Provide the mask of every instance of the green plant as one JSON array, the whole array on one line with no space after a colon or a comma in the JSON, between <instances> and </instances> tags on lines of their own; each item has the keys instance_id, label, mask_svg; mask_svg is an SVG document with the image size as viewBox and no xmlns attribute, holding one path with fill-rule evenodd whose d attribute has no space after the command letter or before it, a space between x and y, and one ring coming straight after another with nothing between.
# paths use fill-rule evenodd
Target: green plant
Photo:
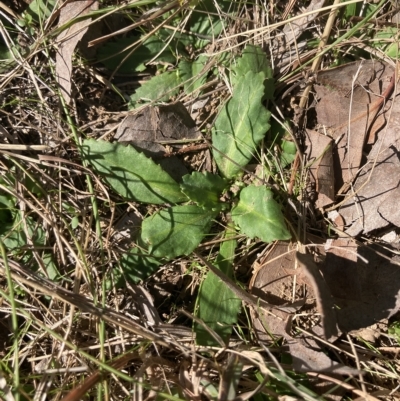
<instances>
[{"instance_id":1,"label":"green plant","mask_svg":"<svg viewBox=\"0 0 400 401\"><path fill-rule=\"evenodd\" d=\"M392 322L388 328L388 334L392 335L400 345L400 322L398 321L394 321L393 324Z\"/></svg>"},{"instance_id":2,"label":"green plant","mask_svg":"<svg viewBox=\"0 0 400 401\"><path fill-rule=\"evenodd\" d=\"M33 0L29 5L29 6L21 15L21 19L17 20L17 24L21 27L26 29L27 33L31 36L35 33L36 24L41 23L50 16L57 1L53 0Z\"/></svg>"},{"instance_id":3,"label":"green plant","mask_svg":"<svg viewBox=\"0 0 400 401\"><path fill-rule=\"evenodd\" d=\"M231 98L222 106L212 130L213 154L222 176L209 173L194 172L183 177L182 183L178 184L158 165L131 146L101 141L85 140L82 148L84 160L124 199L159 205L170 204L144 219L140 235L137 242L141 249L135 248L130 255L121 260L123 270L127 270L131 279L137 281L152 273L162 263L183 255L190 255L208 233L213 222L221 211L229 213L239 232L251 238L259 238L266 242L290 238L279 203L274 198L272 190L254 183L246 186L239 182L243 169L256 154L258 146L268 130L270 114L263 105L263 100L271 95L271 71L261 49L254 46L247 46L241 57L234 62L231 74L233 93ZM221 283L216 283L216 277L209 273L202 286L198 305L201 318L209 319L208 307L205 294L212 299L217 295L221 306L228 298L237 299L229 291L221 294ZM232 263L236 243L231 238L232 226L215 264L232 276ZM225 319L226 326L219 331L223 338L227 338L226 330L230 330L240 307L240 301L234 300L234 312L228 310ZM242 187L238 199L223 203L219 198L236 182ZM219 316L219 324L224 319ZM211 342L208 337L204 342Z\"/></svg>"},{"instance_id":4,"label":"green plant","mask_svg":"<svg viewBox=\"0 0 400 401\"><path fill-rule=\"evenodd\" d=\"M207 56L204 52L205 46L213 42L227 25L228 20L220 17L223 12L226 16L235 15L237 4L226 1L218 3L211 0L191 1L188 15L184 17L181 12L165 12L160 18L162 22L159 29L151 34L136 31L131 35L125 38L118 38L103 45L97 52L97 60L111 70L127 73L144 71L148 65L156 66L158 73L152 74L151 78L143 83L130 98L129 108L137 108L144 104L157 101L166 101L177 94L182 86L186 94L196 93L209 77L218 74L214 64L222 63L228 66L232 61L228 51L217 56Z\"/></svg>"}]
</instances>

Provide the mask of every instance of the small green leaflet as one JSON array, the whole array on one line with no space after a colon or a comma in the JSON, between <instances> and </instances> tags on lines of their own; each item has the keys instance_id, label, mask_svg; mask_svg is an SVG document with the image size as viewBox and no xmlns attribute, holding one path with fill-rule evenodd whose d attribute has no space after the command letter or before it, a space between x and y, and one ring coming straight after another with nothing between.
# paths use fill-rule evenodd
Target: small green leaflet
<instances>
[{"instance_id":1,"label":"small green leaflet","mask_svg":"<svg viewBox=\"0 0 400 401\"><path fill-rule=\"evenodd\" d=\"M214 40L219 35L226 23L219 13L220 12L224 13L233 12L233 2L224 1L216 3L212 0L207 0L197 1L193 2L196 4L191 14L190 21L189 19L187 30L194 34L192 44L196 49L200 49ZM217 3L218 7L215 7Z\"/></svg>"},{"instance_id":2,"label":"small green leaflet","mask_svg":"<svg viewBox=\"0 0 400 401\"><path fill-rule=\"evenodd\" d=\"M232 327L237 323L237 318L240 311L242 302L220 278L210 271L207 275L201 286L198 297L198 309L197 316L212 330L220 336L223 341L227 344L232 331ZM226 241L222 243L219 254L216 260L216 266L229 277L233 277L233 263L237 241L229 238L237 234L234 230L228 227L225 235ZM200 324L195 324L194 329L196 333L196 341L198 345L213 346L218 346L220 345L210 333Z\"/></svg>"},{"instance_id":3,"label":"small green leaflet","mask_svg":"<svg viewBox=\"0 0 400 401\"><path fill-rule=\"evenodd\" d=\"M181 78L184 83L184 87L185 93L189 94L195 91L205 83L207 76L208 71L205 71L201 76L200 74L209 58L203 55L194 61L181 60L178 66L179 73Z\"/></svg>"},{"instance_id":4,"label":"small green leaflet","mask_svg":"<svg viewBox=\"0 0 400 401\"><path fill-rule=\"evenodd\" d=\"M178 256L190 254L200 243L211 227L212 220L216 217L217 212L205 211L196 205L186 205L182 206L177 206L160 211L145 219L142 224L142 230L140 240L141 244L147 246L152 256L165 258L170 260Z\"/></svg>"},{"instance_id":5,"label":"small green leaflet","mask_svg":"<svg viewBox=\"0 0 400 401\"><path fill-rule=\"evenodd\" d=\"M31 16L37 22L41 22L45 21L46 18L50 16L53 10L56 3L56 0L33 0L29 5L25 12Z\"/></svg>"},{"instance_id":6,"label":"small green leaflet","mask_svg":"<svg viewBox=\"0 0 400 401\"><path fill-rule=\"evenodd\" d=\"M97 52L96 58L110 70L114 70L117 68L120 73L130 73L144 71L147 63L157 56L156 61L173 64L177 60L168 47L165 49L165 41L164 41L153 35L147 39L136 49L133 52L132 49L124 50L135 42L140 41L140 37L132 37L120 38L116 41L110 41L104 44Z\"/></svg>"},{"instance_id":7,"label":"small green leaflet","mask_svg":"<svg viewBox=\"0 0 400 401\"><path fill-rule=\"evenodd\" d=\"M176 71L167 71L153 77L141 85L131 97L130 102L130 107L135 108L146 103L157 101L157 102L168 101L173 96L177 94L182 83L182 79Z\"/></svg>"},{"instance_id":8,"label":"small green leaflet","mask_svg":"<svg viewBox=\"0 0 400 401\"><path fill-rule=\"evenodd\" d=\"M0 44L0 73L4 73L9 70L16 64L15 59L12 52L8 47Z\"/></svg>"},{"instance_id":9,"label":"small green leaflet","mask_svg":"<svg viewBox=\"0 0 400 401\"><path fill-rule=\"evenodd\" d=\"M240 172L242 167L245 167L254 155L260 142L269 128L269 124L270 114L261 103L264 93L264 84L265 76L264 72L256 73L249 71L237 84L234 90L232 98L227 102L219 114L212 130L213 150L213 154L219 168L223 176L227 178L232 178Z\"/></svg>"},{"instance_id":10,"label":"small green leaflet","mask_svg":"<svg viewBox=\"0 0 400 401\"><path fill-rule=\"evenodd\" d=\"M384 51L386 55L392 58L397 59L399 58L399 53L398 42L393 40L398 33L397 27L387 27L378 31L371 42L371 46L373 46L381 51Z\"/></svg>"},{"instance_id":11,"label":"small green leaflet","mask_svg":"<svg viewBox=\"0 0 400 401\"><path fill-rule=\"evenodd\" d=\"M280 163L282 168L286 167L287 166L293 162L296 156L297 149L295 143L291 141L283 140L282 140L281 144Z\"/></svg>"},{"instance_id":12,"label":"small green leaflet","mask_svg":"<svg viewBox=\"0 0 400 401\"><path fill-rule=\"evenodd\" d=\"M240 200L237 206L232 209L232 219L240 228L242 232L250 238L258 237L263 241L268 243L277 240L286 240L292 238L286 227L284 218L279 204L273 199L272 192L268 189L262 186L256 186L252 185L243 189L240 194Z\"/></svg>"},{"instance_id":13,"label":"small green leaflet","mask_svg":"<svg viewBox=\"0 0 400 401\"><path fill-rule=\"evenodd\" d=\"M191 200L205 209L219 211L223 209L225 205L219 201L219 197L227 186L227 181L219 176L208 172L204 173L194 172L190 175L188 174L183 177L183 182L180 186L183 193Z\"/></svg>"},{"instance_id":14,"label":"small green leaflet","mask_svg":"<svg viewBox=\"0 0 400 401\"><path fill-rule=\"evenodd\" d=\"M158 165L131 146L127 146L116 143L110 143L105 141L85 140L82 147L83 157L92 167L97 173L101 175L114 191L127 200L135 200L140 202L158 204L167 203L178 203L188 199L181 191L178 183L174 180Z\"/></svg>"}]
</instances>

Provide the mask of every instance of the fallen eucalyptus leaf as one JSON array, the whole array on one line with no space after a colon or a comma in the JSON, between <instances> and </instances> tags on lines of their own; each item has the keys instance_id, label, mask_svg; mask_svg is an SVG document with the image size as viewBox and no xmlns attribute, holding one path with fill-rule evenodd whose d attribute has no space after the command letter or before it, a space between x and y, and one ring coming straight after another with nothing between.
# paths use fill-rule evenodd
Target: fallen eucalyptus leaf
<instances>
[{"instance_id":1,"label":"fallen eucalyptus leaf","mask_svg":"<svg viewBox=\"0 0 400 401\"><path fill-rule=\"evenodd\" d=\"M365 60L349 64L329 70L319 72L317 76L317 83L314 87L319 100L316 106L318 124L326 127L324 133L331 137L336 143L333 154L335 174L335 181L336 192L342 193L347 190L351 181L355 178L360 166L364 142L368 136L374 137L376 130L380 128L383 122L379 119L375 118L380 109L389 98L394 86L394 69L388 65L375 60Z\"/></svg>"},{"instance_id":2,"label":"fallen eucalyptus leaf","mask_svg":"<svg viewBox=\"0 0 400 401\"><path fill-rule=\"evenodd\" d=\"M257 264L250 284L252 293L273 305L283 305L292 299L293 275L297 275L297 282L301 282L302 289L306 286L308 296L303 306L308 313L315 309L315 297L314 290L321 291L322 289L316 287L315 283L321 284L322 277L315 279L319 272L313 272L311 282L308 274L304 275L303 268L296 268L296 260L295 247L291 244L279 241L265 254ZM269 310L273 313L268 314L261 310L252 313L252 319L255 331L260 340L266 342L282 337L288 342L288 352L292 358L294 370L304 372L314 371L319 372L323 371L341 374L357 374L357 371L332 361L322 350L319 342L315 341L314 337L306 333L302 333L294 337L290 334L292 316L277 308ZM319 337L324 334L321 326L314 326L312 330L314 335ZM328 330L328 337L334 332L335 326ZM325 306L330 309L329 295L327 293L328 301ZM296 298L303 295L303 291L296 293ZM326 300L325 293L321 295ZM332 311L328 310L328 314Z\"/></svg>"},{"instance_id":3,"label":"fallen eucalyptus leaf","mask_svg":"<svg viewBox=\"0 0 400 401\"><path fill-rule=\"evenodd\" d=\"M89 26L91 23L91 19L77 21L70 27L62 31L57 38L58 46L59 48L56 55L56 73L57 81L60 86L62 94L67 104L71 101L72 56L77 45L87 31ZM60 13L59 21L58 25L61 26L79 16L85 15L89 12L98 8L98 4L96 0L78 0L66 4L61 8Z\"/></svg>"},{"instance_id":4,"label":"fallen eucalyptus leaf","mask_svg":"<svg viewBox=\"0 0 400 401\"><path fill-rule=\"evenodd\" d=\"M322 321L322 326L324 338L328 340L336 339L338 335L337 322L337 318L335 312L333 299L329 289L318 267L314 261L312 255L308 254L302 254L298 252L296 254L296 258L299 263L299 267L303 270L302 274L306 276L308 282L312 287L315 297L319 313L320 313Z\"/></svg>"},{"instance_id":5,"label":"fallen eucalyptus leaf","mask_svg":"<svg viewBox=\"0 0 400 401\"><path fill-rule=\"evenodd\" d=\"M399 294L400 284L399 256L391 256L389 251L369 245L359 247L354 240L347 238L339 238L326 245L327 250L325 262L320 267L321 271L333 297L335 303L338 307L336 313L340 330L348 332L365 328L385 319L388 319L400 311L400 298Z\"/></svg>"},{"instance_id":6,"label":"fallen eucalyptus leaf","mask_svg":"<svg viewBox=\"0 0 400 401\"><path fill-rule=\"evenodd\" d=\"M400 141L391 144L391 146L385 149L379 141L372 149L371 152L377 154L376 158L370 158L370 162L364 166L357 179L352 191L347 194L348 200L340 209L340 213L345 220L347 227L345 231L349 236L355 236L361 233L369 233L374 230L386 227L391 223L400 226L400 214L398 205L395 199L399 199L400 191L399 185L400 165L399 157ZM399 114L394 111L393 114Z\"/></svg>"}]
</instances>

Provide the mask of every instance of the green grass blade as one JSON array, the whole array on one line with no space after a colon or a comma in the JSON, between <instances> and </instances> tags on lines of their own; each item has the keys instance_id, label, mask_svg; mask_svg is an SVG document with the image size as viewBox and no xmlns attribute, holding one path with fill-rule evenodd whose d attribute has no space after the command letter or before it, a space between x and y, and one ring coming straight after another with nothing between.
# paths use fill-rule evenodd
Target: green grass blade
<instances>
[{"instance_id":1,"label":"green grass blade","mask_svg":"<svg viewBox=\"0 0 400 401\"><path fill-rule=\"evenodd\" d=\"M13 383L15 400L17 401L21 398L18 390L20 385L19 364L19 355L18 336L19 328L17 312L18 310L17 305L15 301L14 290L14 283L11 276L5 247L2 241L0 239L0 254L3 261L7 282L9 293L9 302L11 306L11 325L13 333L14 347L13 345L14 352L13 367L14 365L13 379Z\"/></svg>"}]
</instances>

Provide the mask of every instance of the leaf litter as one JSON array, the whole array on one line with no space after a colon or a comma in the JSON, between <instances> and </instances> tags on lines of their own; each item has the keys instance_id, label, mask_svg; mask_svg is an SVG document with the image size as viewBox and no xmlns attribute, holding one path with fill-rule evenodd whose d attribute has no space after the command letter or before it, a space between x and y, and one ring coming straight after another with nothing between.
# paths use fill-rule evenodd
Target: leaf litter
<instances>
[{"instance_id":1,"label":"leaf litter","mask_svg":"<svg viewBox=\"0 0 400 401\"><path fill-rule=\"evenodd\" d=\"M264 340L282 337L287 340L294 368L301 371L327 371L348 374L357 373L332 360L323 352L324 344L314 339L321 337L333 342L342 332L358 335L368 328L386 321L400 311L400 276L399 261L396 250L384 249L378 245L362 244L351 238L361 233L367 234L389 226L400 227L400 210L396 202L400 190L399 185L400 169L398 148L400 144L397 132L400 104L397 100L397 92L392 96L396 79L395 69L385 63L374 61L362 61L318 73L315 86L316 109L316 128L307 130L305 138L305 156L310 178L316 189L315 205L321 212L345 196L345 202L340 202L333 227L338 230L339 238L329 239L313 246L318 251L315 257L297 252L289 243L279 242L255 265L251 285L252 293L274 305L292 305L299 308L290 314L271 309L269 314L259 311L253 315L253 323L259 337ZM293 336L293 325L300 310L309 315L317 312L320 317L319 321L312 323L312 327ZM365 149L370 149L366 157Z\"/></svg>"}]
</instances>

